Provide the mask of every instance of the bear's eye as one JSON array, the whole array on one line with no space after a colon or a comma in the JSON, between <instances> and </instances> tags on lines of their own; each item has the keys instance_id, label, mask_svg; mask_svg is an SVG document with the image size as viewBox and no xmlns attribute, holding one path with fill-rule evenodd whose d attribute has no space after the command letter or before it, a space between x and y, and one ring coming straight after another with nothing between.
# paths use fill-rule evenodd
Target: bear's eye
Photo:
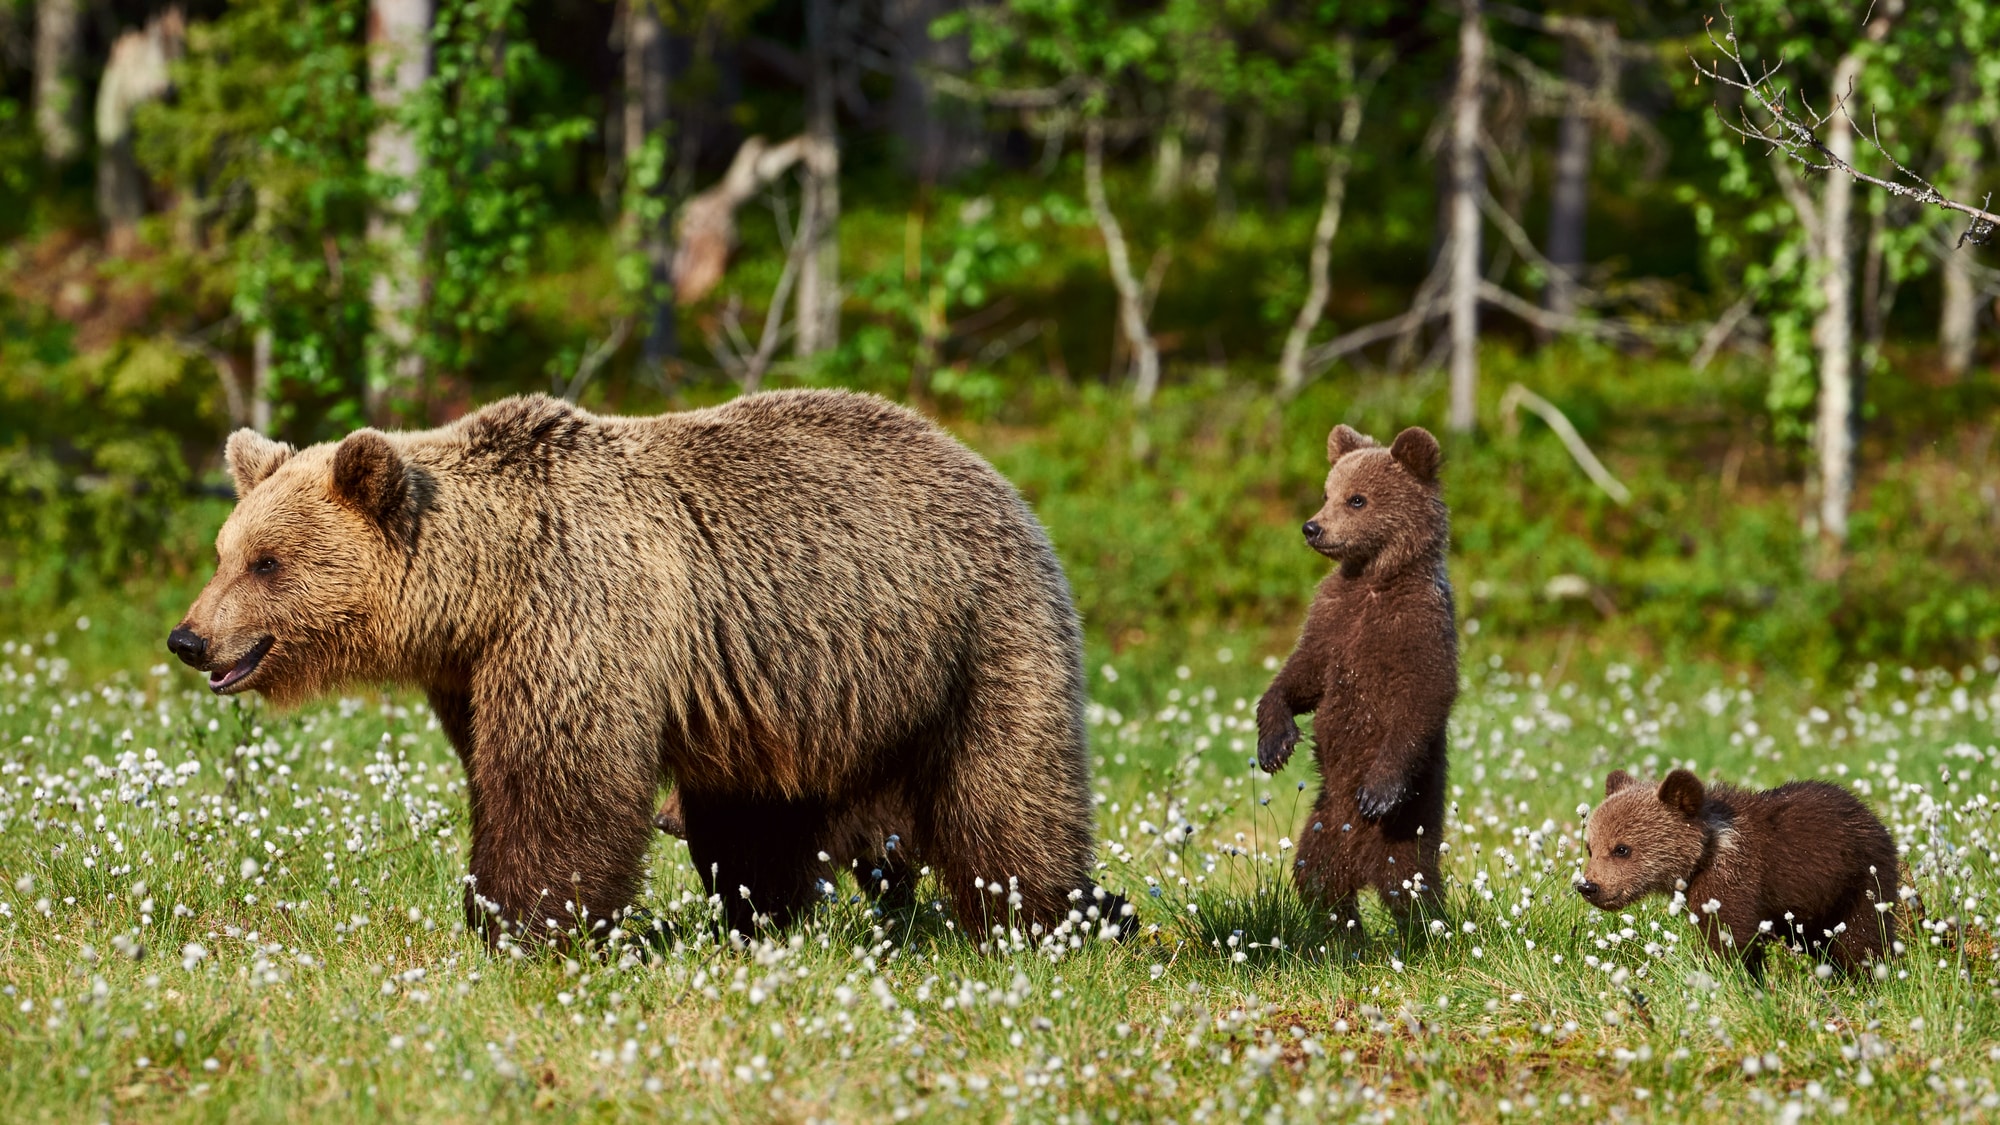
<instances>
[{"instance_id":1,"label":"bear's eye","mask_svg":"<svg viewBox=\"0 0 2000 1125\"><path fill-rule=\"evenodd\" d=\"M1612 856L1620 858L1630 857L1630 849L1627 845L1619 844L1612 849Z\"/></svg>"},{"instance_id":2,"label":"bear's eye","mask_svg":"<svg viewBox=\"0 0 2000 1125\"><path fill-rule=\"evenodd\" d=\"M278 567L278 561L274 556L266 555L257 559L251 568L254 574L267 575L275 572Z\"/></svg>"},{"instance_id":3,"label":"bear's eye","mask_svg":"<svg viewBox=\"0 0 2000 1125\"><path fill-rule=\"evenodd\" d=\"M1365 508L1367 502L1366 498L1358 493L1348 497L1347 504L1350 508L1357 509Z\"/></svg>"}]
</instances>

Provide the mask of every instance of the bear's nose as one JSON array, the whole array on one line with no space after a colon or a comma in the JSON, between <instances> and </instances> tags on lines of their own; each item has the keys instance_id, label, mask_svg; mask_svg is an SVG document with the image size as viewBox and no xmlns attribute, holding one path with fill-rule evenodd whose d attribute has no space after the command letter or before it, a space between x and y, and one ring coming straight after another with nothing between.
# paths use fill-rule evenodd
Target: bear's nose
<instances>
[{"instance_id":1,"label":"bear's nose","mask_svg":"<svg viewBox=\"0 0 2000 1125\"><path fill-rule=\"evenodd\" d=\"M1320 536L1322 529L1320 525L1315 521L1309 521L1303 525L1303 535L1309 540L1316 540Z\"/></svg>"},{"instance_id":2,"label":"bear's nose","mask_svg":"<svg viewBox=\"0 0 2000 1125\"><path fill-rule=\"evenodd\" d=\"M1602 890L1600 885L1588 880L1584 880L1575 885L1579 894L1587 900L1595 902Z\"/></svg>"},{"instance_id":3,"label":"bear's nose","mask_svg":"<svg viewBox=\"0 0 2000 1125\"><path fill-rule=\"evenodd\" d=\"M185 663L198 668L207 662L207 648L205 640L184 624L173 629L168 637L167 646L172 653Z\"/></svg>"}]
</instances>

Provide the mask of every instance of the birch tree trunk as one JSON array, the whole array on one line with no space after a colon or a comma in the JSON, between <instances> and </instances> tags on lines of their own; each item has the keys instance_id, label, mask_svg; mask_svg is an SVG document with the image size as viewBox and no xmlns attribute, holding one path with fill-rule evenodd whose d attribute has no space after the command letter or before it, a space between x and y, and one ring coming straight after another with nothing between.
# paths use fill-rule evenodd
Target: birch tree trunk
<instances>
[{"instance_id":1,"label":"birch tree trunk","mask_svg":"<svg viewBox=\"0 0 2000 1125\"><path fill-rule=\"evenodd\" d=\"M625 0L622 31L623 97L621 132L625 173L629 177L640 174L649 142L666 143L670 97L668 37L654 0ZM640 322L644 327L643 362L649 371L660 371L666 359L678 354L675 304L671 288L673 250L665 207L643 207L644 197L661 195L667 187L663 160L647 171L650 183L627 183L628 211L624 218L629 237L646 257L648 278L642 297Z\"/></svg>"},{"instance_id":2,"label":"birch tree trunk","mask_svg":"<svg viewBox=\"0 0 2000 1125\"><path fill-rule=\"evenodd\" d=\"M804 359L836 347L839 329L839 265L838 242L840 156L836 117L837 96L834 51L836 0L806 0L808 63L806 180L800 230L809 233L818 245L803 257L798 277L795 350Z\"/></svg>"},{"instance_id":3,"label":"birch tree trunk","mask_svg":"<svg viewBox=\"0 0 2000 1125\"><path fill-rule=\"evenodd\" d=\"M35 21L33 111L44 155L51 163L63 163L75 158L81 150L80 114L81 106L80 60L82 0L37 0Z\"/></svg>"},{"instance_id":4,"label":"birch tree trunk","mask_svg":"<svg viewBox=\"0 0 2000 1125\"><path fill-rule=\"evenodd\" d=\"M1944 252L1940 261L1942 292L1938 339L1943 366L1951 375L1961 375L1971 367L1976 340L1977 297L1965 249ZM1969 106L1960 101L1947 108L1944 143L1947 160L1947 174L1942 178L1945 189L1956 198L1972 198L1980 172L1980 148ZM1956 242L1955 233L1946 240Z\"/></svg>"},{"instance_id":5,"label":"birch tree trunk","mask_svg":"<svg viewBox=\"0 0 2000 1125\"><path fill-rule=\"evenodd\" d=\"M1589 176L1592 156L1593 123L1582 98L1572 96L1560 122L1551 193L1549 228L1546 256L1552 268L1544 293L1544 308L1561 316L1573 315L1576 307L1575 289L1584 259ZM1588 48L1572 37L1565 47L1567 77L1579 87L1589 87L1595 78Z\"/></svg>"},{"instance_id":6,"label":"birch tree trunk","mask_svg":"<svg viewBox=\"0 0 2000 1125\"><path fill-rule=\"evenodd\" d=\"M413 228L417 201L416 178L422 165L415 137L400 119L400 111L430 76L429 35L433 17L432 0L371 0L368 28L370 55L370 96L384 117L369 140L369 169L398 183L394 193L379 201L368 222L368 239L379 257L369 290L375 330L370 339L366 409L371 418L383 423L397 403L415 398L425 370L418 350L416 321L422 302L421 232Z\"/></svg>"},{"instance_id":7,"label":"birch tree trunk","mask_svg":"<svg viewBox=\"0 0 2000 1125\"><path fill-rule=\"evenodd\" d=\"M1855 392L1853 362L1852 258L1851 231L1853 181L1846 176L1831 175L1824 178L1820 207L1819 281L1821 304L1812 335L1818 355L1818 398L1814 440L1819 480L1818 526L1823 541L1837 548L1847 539L1849 506L1853 485ZM1840 59L1832 76L1832 88L1838 97L1852 88L1862 69L1861 54L1851 51ZM1828 126L1827 144L1837 159L1852 163L1855 135L1843 119Z\"/></svg>"},{"instance_id":8,"label":"birch tree trunk","mask_svg":"<svg viewBox=\"0 0 2000 1125\"><path fill-rule=\"evenodd\" d=\"M1362 92L1351 89L1343 100L1338 136L1325 152L1326 175L1323 202L1315 229L1309 261L1309 290L1286 340L1280 359L1278 383L1282 395L1295 395L1305 380L1304 357L1310 336L1320 320L1330 292L1330 250L1342 217L1345 190L1362 116Z\"/></svg>"},{"instance_id":9,"label":"birch tree trunk","mask_svg":"<svg viewBox=\"0 0 2000 1125\"><path fill-rule=\"evenodd\" d=\"M1109 204L1103 181L1103 136L1101 123L1091 120L1085 131L1085 185L1088 204L1106 245L1112 279L1118 295L1121 328L1131 348L1134 403L1147 407L1158 390L1160 375L1158 350L1146 324L1147 298L1144 287L1133 271L1129 251L1118 221Z\"/></svg>"},{"instance_id":10,"label":"birch tree trunk","mask_svg":"<svg viewBox=\"0 0 2000 1125\"><path fill-rule=\"evenodd\" d=\"M1451 257L1448 299L1450 332L1450 362L1448 430L1469 434L1476 426L1478 303L1480 244L1480 198L1484 182L1478 146L1481 124L1482 85L1487 43L1481 0L1461 0L1460 56L1458 74L1452 101L1452 126L1449 150L1451 181L1449 253Z\"/></svg>"}]
</instances>

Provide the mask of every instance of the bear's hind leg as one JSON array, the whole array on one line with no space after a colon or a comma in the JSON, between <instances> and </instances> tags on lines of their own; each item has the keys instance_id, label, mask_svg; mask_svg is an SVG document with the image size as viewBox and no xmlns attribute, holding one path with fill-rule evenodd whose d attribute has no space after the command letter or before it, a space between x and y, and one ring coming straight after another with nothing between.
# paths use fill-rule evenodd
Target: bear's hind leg
<instances>
[{"instance_id":1,"label":"bear's hind leg","mask_svg":"<svg viewBox=\"0 0 2000 1125\"><path fill-rule=\"evenodd\" d=\"M1362 858L1357 847L1357 831L1363 828L1349 793L1344 801L1330 786L1322 790L1302 825L1294 866L1294 878L1303 900L1326 913L1336 928L1360 930L1357 894L1363 883L1361 879Z\"/></svg>"},{"instance_id":2,"label":"bear's hind leg","mask_svg":"<svg viewBox=\"0 0 2000 1125\"><path fill-rule=\"evenodd\" d=\"M679 794L689 852L707 892L721 897L725 926L747 936L755 932L759 918L782 929L819 896L821 884L831 879L832 867L818 858L828 817L823 803L719 796L681 790Z\"/></svg>"},{"instance_id":3,"label":"bear's hind leg","mask_svg":"<svg viewBox=\"0 0 2000 1125\"><path fill-rule=\"evenodd\" d=\"M1092 902L1093 815L1080 710L1071 697L1057 690L1061 669L1016 677L996 677L990 665L952 731L947 731L931 767L936 782L914 811L926 859L937 866L960 925L983 944L999 925L1054 927L1073 907L1086 912L1091 905L1115 914L1123 905L1114 895ZM1071 903L1072 891L1084 892L1081 901Z\"/></svg>"},{"instance_id":4,"label":"bear's hind leg","mask_svg":"<svg viewBox=\"0 0 2000 1125\"><path fill-rule=\"evenodd\" d=\"M1850 973L1866 968L1869 962L1882 959L1893 937L1893 914L1886 912L1877 912L1874 901L1865 894L1857 894L1853 905L1841 921L1845 927L1829 941L1828 953L1837 968Z\"/></svg>"}]
</instances>

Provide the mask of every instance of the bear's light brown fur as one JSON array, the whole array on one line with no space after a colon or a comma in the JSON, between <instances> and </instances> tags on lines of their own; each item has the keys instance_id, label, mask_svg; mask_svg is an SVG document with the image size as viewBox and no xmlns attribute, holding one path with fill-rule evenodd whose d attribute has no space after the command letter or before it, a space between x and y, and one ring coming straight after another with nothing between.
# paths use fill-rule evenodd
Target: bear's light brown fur
<instances>
[{"instance_id":1,"label":"bear's light brown fur","mask_svg":"<svg viewBox=\"0 0 2000 1125\"><path fill-rule=\"evenodd\" d=\"M753 395L716 408L650 418L600 417L542 395L501 401L444 428L398 435L362 430L340 442L295 451L242 430L227 445L240 502L218 537L219 569L169 643L222 693L254 689L285 703L355 680L414 683L424 689L468 772L473 834L468 910L492 937L495 918L528 931L572 923L571 902L599 920L628 905L638 889L662 779L676 781L692 858L738 930L760 913L782 922L808 903L832 869L816 857L832 826L881 801L910 813L909 844L936 865L961 923L983 935L1010 910L1006 886L1017 880L1019 921L1053 923L1068 913L1072 892L1089 889L1094 851L1078 626L1067 584L1042 529L1012 488L982 460L920 416L876 398L829 390Z\"/></svg>"}]
</instances>

